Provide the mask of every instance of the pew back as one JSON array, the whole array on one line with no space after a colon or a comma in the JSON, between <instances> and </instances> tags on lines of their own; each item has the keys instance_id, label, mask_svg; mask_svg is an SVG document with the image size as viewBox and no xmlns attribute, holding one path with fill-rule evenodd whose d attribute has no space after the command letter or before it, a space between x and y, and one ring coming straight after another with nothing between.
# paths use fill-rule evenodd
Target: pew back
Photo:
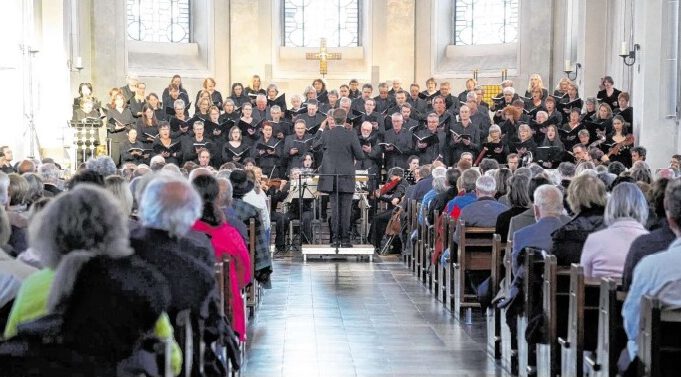
<instances>
[{"instance_id":1,"label":"pew back","mask_svg":"<svg viewBox=\"0 0 681 377\"><path fill-rule=\"evenodd\" d=\"M640 362L638 376L643 377L657 377L678 375L678 361L674 362L671 360L677 360L681 354L681 341L677 338L681 327L681 309L672 310L664 308L663 304L659 299L646 295L641 300L639 331L637 342Z\"/></svg>"}]
</instances>

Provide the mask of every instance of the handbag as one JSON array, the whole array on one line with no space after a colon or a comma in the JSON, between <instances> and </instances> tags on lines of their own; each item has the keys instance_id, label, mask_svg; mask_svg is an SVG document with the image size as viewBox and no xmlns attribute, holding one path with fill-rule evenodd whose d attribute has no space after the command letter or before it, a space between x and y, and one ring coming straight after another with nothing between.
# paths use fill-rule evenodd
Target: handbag
<instances>
[{"instance_id":1,"label":"handbag","mask_svg":"<svg viewBox=\"0 0 681 377\"><path fill-rule=\"evenodd\" d=\"M398 206L393 211L390 219L386 228L385 235L390 236L396 236L400 234L402 229L401 224L401 220L402 208Z\"/></svg>"}]
</instances>

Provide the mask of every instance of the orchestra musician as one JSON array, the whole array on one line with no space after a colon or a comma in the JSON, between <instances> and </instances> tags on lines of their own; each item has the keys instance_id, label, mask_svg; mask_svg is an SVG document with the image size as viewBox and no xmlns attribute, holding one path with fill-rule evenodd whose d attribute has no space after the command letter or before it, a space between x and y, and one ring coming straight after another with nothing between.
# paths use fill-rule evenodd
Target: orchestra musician
<instances>
[{"instance_id":1,"label":"orchestra musician","mask_svg":"<svg viewBox=\"0 0 681 377\"><path fill-rule=\"evenodd\" d=\"M402 168L396 167L391 169L388 173L389 178L386 182L380 189L376 190L375 195L378 200L388 204L388 209L376 214L372 219L370 230L370 240L376 251L380 250L383 238L385 234L386 228L395 208L399 205L407 190L408 184L403 178L404 172ZM393 252L400 252L401 245L396 237L394 244Z\"/></svg>"}]
</instances>

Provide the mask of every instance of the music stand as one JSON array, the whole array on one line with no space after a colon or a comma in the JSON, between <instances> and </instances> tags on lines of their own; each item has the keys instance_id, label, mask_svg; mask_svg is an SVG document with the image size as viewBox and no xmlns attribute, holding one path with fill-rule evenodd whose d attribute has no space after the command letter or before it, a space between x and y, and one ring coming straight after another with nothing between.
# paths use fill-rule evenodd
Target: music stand
<instances>
[{"instance_id":1,"label":"music stand","mask_svg":"<svg viewBox=\"0 0 681 377\"><path fill-rule=\"evenodd\" d=\"M101 143L99 131L103 124L100 118L85 118L79 121L70 121L69 126L73 129L74 135L74 145L76 153L76 167L79 163L87 161L88 157L94 157L97 148Z\"/></svg>"}]
</instances>

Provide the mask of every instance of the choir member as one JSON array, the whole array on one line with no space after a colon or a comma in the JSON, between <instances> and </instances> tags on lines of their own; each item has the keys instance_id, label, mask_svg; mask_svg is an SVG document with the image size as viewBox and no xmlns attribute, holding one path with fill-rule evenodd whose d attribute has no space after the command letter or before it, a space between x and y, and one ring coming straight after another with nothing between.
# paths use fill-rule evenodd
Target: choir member
<instances>
[{"instance_id":1,"label":"choir member","mask_svg":"<svg viewBox=\"0 0 681 377\"><path fill-rule=\"evenodd\" d=\"M245 88L245 94L249 96L249 97L252 102L257 94L262 94L266 95L266 91L261 87L261 79L259 75L253 75L252 77L251 84L249 87Z\"/></svg>"},{"instance_id":2,"label":"choir member","mask_svg":"<svg viewBox=\"0 0 681 377\"><path fill-rule=\"evenodd\" d=\"M169 122L173 139L174 138L179 138L189 133L190 126L191 126L189 117L186 110L186 105L183 99L177 99L173 104L175 114L170 117Z\"/></svg>"},{"instance_id":3,"label":"choir member","mask_svg":"<svg viewBox=\"0 0 681 377\"><path fill-rule=\"evenodd\" d=\"M280 106L279 105L275 105L270 108L270 122L273 127L273 133L276 138L280 140L284 140L287 135L291 134L292 128L291 124L283 118L284 115Z\"/></svg>"},{"instance_id":4,"label":"choir member","mask_svg":"<svg viewBox=\"0 0 681 377\"><path fill-rule=\"evenodd\" d=\"M573 108L569 115L569 119L568 123L564 126L560 132L561 134L561 140L567 150L570 150L573 145L580 142L577 138L580 130L586 130L583 125L580 119L580 112L577 108ZM588 136L588 130L587 133Z\"/></svg>"},{"instance_id":5,"label":"choir member","mask_svg":"<svg viewBox=\"0 0 681 377\"><path fill-rule=\"evenodd\" d=\"M536 115L536 119L530 122L529 124L532 130L534 140L538 144L544 140L548 125L553 123L549 122L549 117L547 112L543 111L539 111Z\"/></svg>"},{"instance_id":6,"label":"choir member","mask_svg":"<svg viewBox=\"0 0 681 377\"><path fill-rule=\"evenodd\" d=\"M511 142L517 138L517 131L518 125L520 121L522 110L515 106L509 106L504 108L502 114L505 121L499 125L502 132L502 138L507 145L510 145Z\"/></svg>"},{"instance_id":7,"label":"choir member","mask_svg":"<svg viewBox=\"0 0 681 377\"><path fill-rule=\"evenodd\" d=\"M306 133L306 124L304 119L297 119L294 125L294 134L286 137L283 150L283 154L287 160L287 163L289 170L294 168L301 167L303 158L309 151L314 138Z\"/></svg>"},{"instance_id":8,"label":"choir member","mask_svg":"<svg viewBox=\"0 0 681 377\"><path fill-rule=\"evenodd\" d=\"M454 115L458 114L461 104L467 101L467 99L462 101L458 98L451 95L451 86L449 82L445 81L440 84L440 96L444 99L445 103L445 107L446 111Z\"/></svg>"},{"instance_id":9,"label":"choir member","mask_svg":"<svg viewBox=\"0 0 681 377\"><path fill-rule=\"evenodd\" d=\"M256 161L256 165L261 168L264 175L273 178L282 178L285 174L285 168L282 164L281 159L283 155L283 142L272 136L272 125L267 121L262 122L262 134L253 147L252 154Z\"/></svg>"},{"instance_id":10,"label":"choir member","mask_svg":"<svg viewBox=\"0 0 681 377\"><path fill-rule=\"evenodd\" d=\"M536 153L536 149L537 145L532 137L531 128L526 124L520 124L518 127L518 140L512 143L510 149L520 157L521 161L529 161ZM522 165L526 165L525 163Z\"/></svg>"},{"instance_id":11,"label":"choir member","mask_svg":"<svg viewBox=\"0 0 681 377\"><path fill-rule=\"evenodd\" d=\"M413 111L413 107L409 103L405 103L399 107L399 112L403 115L404 123L403 127L410 131L410 132L415 133L425 128L420 127L420 122L412 117ZM389 116L388 119L392 119Z\"/></svg>"},{"instance_id":12,"label":"choir member","mask_svg":"<svg viewBox=\"0 0 681 377\"><path fill-rule=\"evenodd\" d=\"M328 102L328 94L327 90L326 85L323 81L323 80L318 78L313 81L312 86L314 88L315 92L315 97L321 105Z\"/></svg>"},{"instance_id":13,"label":"choir member","mask_svg":"<svg viewBox=\"0 0 681 377\"><path fill-rule=\"evenodd\" d=\"M566 96L564 96L560 106L558 107L562 108L562 112L564 123L567 123L569 114L573 108L577 108L581 111L583 105L583 101L579 98L577 86L573 83L569 83L567 89Z\"/></svg>"},{"instance_id":14,"label":"choir member","mask_svg":"<svg viewBox=\"0 0 681 377\"><path fill-rule=\"evenodd\" d=\"M472 78L468 78L465 83L465 87L466 89L460 93L459 92L458 98L460 102L466 102L468 98L468 93L473 92L474 92L475 88L477 85L477 81Z\"/></svg>"},{"instance_id":15,"label":"choir member","mask_svg":"<svg viewBox=\"0 0 681 377\"><path fill-rule=\"evenodd\" d=\"M307 104L307 112L297 116L296 119L301 119L305 121L307 133L310 135L314 135L316 133L325 117L324 115L318 112L318 103L316 99L310 99Z\"/></svg>"},{"instance_id":16,"label":"choir member","mask_svg":"<svg viewBox=\"0 0 681 377\"><path fill-rule=\"evenodd\" d=\"M164 121L168 119L168 115L163 107L163 105L160 101L158 96L153 92L146 96L146 102L154 111L156 119L160 121Z\"/></svg>"},{"instance_id":17,"label":"choir member","mask_svg":"<svg viewBox=\"0 0 681 377\"><path fill-rule=\"evenodd\" d=\"M452 114L446 111L446 103L444 98L438 95L433 98L432 103L432 110L438 115L439 121L439 128L446 128L449 124L454 122L452 119Z\"/></svg>"},{"instance_id":18,"label":"choir member","mask_svg":"<svg viewBox=\"0 0 681 377\"><path fill-rule=\"evenodd\" d=\"M306 105L310 102L308 101L314 100L318 102L317 99L317 93L313 86L308 86L304 89L303 93L303 97L306 101L302 105Z\"/></svg>"},{"instance_id":19,"label":"choir member","mask_svg":"<svg viewBox=\"0 0 681 377\"><path fill-rule=\"evenodd\" d=\"M239 121L239 126L241 129L245 139L250 146L259 138L258 132L259 133L258 125L252 115L252 105L247 102L242 105L241 117Z\"/></svg>"},{"instance_id":20,"label":"choir member","mask_svg":"<svg viewBox=\"0 0 681 377\"><path fill-rule=\"evenodd\" d=\"M546 129L546 133L541 143L537 149L537 154L535 158L536 162L546 169L556 169L561 162L564 151L564 146L559 137L556 125L550 124Z\"/></svg>"},{"instance_id":21,"label":"choir member","mask_svg":"<svg viewBox=\"0 0 681 377\"><path fill-rule=\"evenodd\" d=\"M364 111L364 105L367 100L371 98L371 95L373 91L373 86L369 83L365 83L362 87L361 96L353 99L352 104L352 109L360 112Z\"/></svg>"},{"instance_id":22,"label":"choir member","mask_svg":"<svg viewBox=\"0 0 681 377\"><path fill-rule=\"evenodd\" d=\"M619 107L614 113L623 117L625 124L628 124L630 127L633 123L633 109L629 106L630 96L628 92L621 92L618 97L618 101Z\"/></svg>"},{"instance_id":23,"label":"choir member","mask_svg":"<svg viewBox=\"0 0 681 377\"><path fill-rule=\"evenodd\" d=\"M594 117L593 116L592 122L598 125L598 130L605 130L606 135L612 132L612 122L613 112L610 106L606 103L602 103L598 106L598 110Z\"/></svg>"},{"instance_id":24,"label":"choir member","mask_svg":"<svg viewBox=\"0 0 681 377\"><path fill-rule=\"evenodd\" d=\"M196 151L197 155L197 157L198 167L203 168L213 169L211 162L213 160L211 151L208 149L204 147L205 148L200 148Z\"/></svg>"},{"instance_id":25,"label":"choir member","mask_svg":"<svg viewBox=\"0 0 681 377\"><path fill-rule=\"evenodd\" d=\"M502 90L502 96L495 98L494 104L492 110L496 112L493 118L493 124L500 124L504 120L502 117L502 110L507 107L512 105L517 96L513 87L507 87Z\"/></svg>"},{"instance_id":26,"label":"choir member","mask_svg":"<svg viewBox=\"0 0 681 377\"><path fill-rule=\"evenodd\" d=\"M362 92L359 88L359 83L357 79L351 79L349 82L349 94L347 97L351 99L355 99L360 97Z\"/></svg>"},{"instance_id":27,"label":"choir member","mask_svg":"<svg viewBox=\"0 0 681 377\"><path fill-rule=\"evenodd\" d=\"M556 101L554 97L549 96L545 101L544 106L548 115L548 120L549 124L559 125L563 125L563 117L561 113L557 109L556 105Z\"/></svg>"},{"instance_id":28,"label":"choir member","mask_svg":"<svg viewBox=\"0 0 681 377\"><path fill-rule=\"evenodd\" d=\"M598 92L596 98L602 103L609 104L610 108L614 110L619 108L618 96L622 92L614 87L614 82L611 76L604 76L601 81L601 86L604 88Z\"/></svg>"},{"instance_id":29,"label":"choir member","mask_svg":"<svg viewBox=\"0 0 681 377\"><path fill-rule=\"evenodd\" d=\"M542 89L537 87L532 90L530 99L525 104L525 108L526 112L530 117L534 117L538 111L546 110L545 105Z\"/></svg>"},{"instance_id":30,"label":"choir member","mask_svg":"<svg viewBox=\"0 0 681 377\"><path fill-rule=\"evenodd\" d=\"M553 95L557 97L563 97L567 94L569 85L571 85L572 84L570 80L566 77L562 77L564 78L561 78L558 85L554 91Z\"/></svg>"},{"instance_id":31,"label":"choir member","mask_svg":"<svg viewBox=\"0 0 681 377\"><path fill-rule=\"evenodd\" d=\"M225 121L230 120L236 122L238 122L240 115L238 111L236 111L236 106L234 101L231 97L226 99L223 107L224 112L220 115L219 120L220 123L224 123Z\"/></svg>"},{"instance_id":32,"label":"choir member","mask_svg":"<svg viewBox=\"0 0 681 377\"><path fill-rule=\"evenodd\" d=\"M328 91L326 97L327 101L325 103L321 103L320 106L319 111L323 112L328 114L329 111L338 108L339 104L338 100L340 99L339 92L334 89Z\"/></svg>"},{"instance_id":33,"label":"choir member","mask_svg":"<svg viewBox=\"0 0 681 377\"><path fill-rule=\"evenodd\" d=\"M618 161L628 168L632 167L632 160L631 147L633 144L633 135L630 134L628 130L623 117L619 115L615 115L612 120L612 132L607 135L605 141L601 146L601 148L605 154L602 159L604 161Z\"/></svg>"},{"instance_id":34,"label":"choir member","mask_svg":"<svg viewBox=\"0 0 681 377\"><path fill-rule=\"evenodd\" d=\"M388 93L391 97L395 97L395 94L400 91L403 90L404 90L401 86L401 80L399 79L394 79L391 84L392 87L391 88Z\"/></svg>"},{"instance_id":35,"label":"choir member","mask_svg":"<svg viewBox=\"0 0 681 377\"><path fill-rule=\"evenodd\" d=\"M585 103L585 107L584 112L585 113L581 114L580 120L583 121L591 121L595 116L597 109L597 99L593 97L589 97L584 101Z\"/></svg>"},{"instance_id":36,"label":"choir member","mask_svg":"<svg viewBox=\"0 0 681 377\"><path fill-rule=\"evenodd\" d=\"M138 140L144 144L150 146L158 136L158 120L156 119L155 112L149 104L144 104L142 111L142 116L137 120L136 127Z\"/></svg>"},{"instance_id":37,"label":"choir member","mask_svg":"<svg viewBox=\"0 0 681 377\"><path fill-rule=\"evenodd\" d=\"M196 109L194 114L193 119L198 120L204 121L208 119L209 115L208 113L211 106L213 106L208 91L202 91L199 98L197 100L196 105Z\"/></svg>"},{"instance_id":38,"label":"choir member","mask_svg":"<svg viewBox=\"0 0 681 377\"><path fill-rule=\"evenodd\" d=\"M345 84L341 84L338 91L339 93L339 97L341 98L345 97L350 98L350 89L349 85Z\"/></svg>"},{"instance_id":39,"label":"choir member","mask_svg":"<svg viewBox=\"0 0 681 377\"><path fill-rule=\"evenodd\" d=\"M475 101L469 100L466 104L469 108L471 113L470 118L474 125L479 128L480 132L480 139L485 140L488 135L490 125L491 127L491 122L489 114L489 108L480 105Z\"/></svg>"},{"instance_id":40,"label":"choir member","mask_svg":"<svg viewBox=\"0 0 681 377\"><path fill-rule=\"evenodd\" d=\"M256 105L253 109L252 115L256 123L260 122L264 120L268 120L270 118L269 113L269 108L267 104L267 97L262 94L257 94L255 100L255 105Z\"/></svg>"},{"instance_id":41,"label":"choir member","mask_svg":"<svg viewBox=\"0 0 681 377\"><path fill-rule=\"evenodd\" d=\"M231 99L236 107L235 110L241 108L245 103L250 102L250 100L245 92L242 84L238 82L232 83L231 95L229 98Z\"/></svg>"},{"instance_id":42,"label":"choir member","mask_svg":"<svg viewBox=\"0 0 681 377\"><path fill-rule=\"evenodd\" d=\"M121 87L120 90L124 97L127 104L128 102L129 105L129 101L135 96L138 83L138 79L132 76L128 76L126 82L127 80L127 82L126 86Z\"/></svg>"},{"instance_id":43,"label":"choir member","mask_svg":"<svg viewBox=\"0 0 681 377\"><path fill-rule=\"evenodd\" d=\"M508 146L503 142L502 137L501 128L497 125L491 125L489 129L489 134L486 141L481 144L482 149L477 159L480 161L485 158L495 159L500 164L504 164L507 160L506 158L508 154Z\"/></svg>"},{"instance_id":44,"label":"choir member","mask_svg":"<svg viewBox=\"0 0 681 377\"><path fill-rule=\"evenodd\" d=\"M161 155L167 164L171 163L179 166L181 161L183 160L182 151L182 146L178 137L171 138L170 125L166 122L159 122L159 138L154 141L152 148L152 156Z\"/></svg>"},{"instance_id":45,"label":"choir member","mask_svg":"<svg viewBox=\"0 0 681 377\"><path fill-rule=\"evenodd\" d=\"M425 120L427 113L428 109L428 105L424 99L419 96L420 91L420 87L417 83L410 84L409 96L407 97L407 101L411 106L412 113L411 118L419 122Z\"/></svg>"},{"instance_id":46,"label":"choir member","mask_svg":"<svg viewBox=\"0 0 681 377\"><path fill-rule=\"evenodd\" d=\"M223 102L223 98L221 93L215 89L216 83L214 79L209 77L203 80L202 86L203 90L207 91L210 99L209 108L211 104L220 107L218 108L222 107ZM197 94L195 103L199 101L201 93L201 90Z\"/></svg>"},{"instance_id":47,"label":"choir member","mask_svg":"<svg viewBox=\"0 0 681 377\"><path fill-rule=\"evenodd\" d=\"M79 107L73 111L72 120L74 122L80 122L85 119L92 121L99 121L100 117L100 113L95 107L92 97L85 97L80 100Z\"/></svg>"},{"instance_id":48,"label":"choir member","mask_svg":"<svg viewBox=\"0 0 681 377\"><path fill-rule=\"evenodd\" d=\"M193 137L186 137L181 140L182 156L182 160L185 162L189 161L196 162L198 161L198 151L202 148L208 149L211 153L212 157L216 155L213 151L216 150L216 146L210 137L206 134L205 123L202 121L195 121L192 126L193 133Z\"/></svg>"},{"instance_id":49,"label":"choir member","mask_svg":"<svg viewBox=\"0 0 681 377\"><path fill-rule=\"evenodd\" d=\"M121 152L120 146L127 138L126 133L125 132L134 127L134 119L123 94L119 93L114 96L113 102L109 105L111 106L107 113L109 127L110 151L110 155L117 166L120 164Z\"/></svg>"},{"instance_id":50,"label":"choir member","mask_svg":"<svg viewBox=\"0 0 681 377\"><path fill-rule=\"evenodd\" d=\"M172 77L171 81L168 86L164 90L161 98L163 103L167 106L172 105L176 99L184 99L185 103L189 103L189 99L188 94L186 90L182 85L182 81L181 76L176 74ZM177 88L177 94L172 97L170 93L173 88Z\"/></svg>"},{"instance_id":51,"label":"choir member","mask_svg":"<svg viewBox=\"0 0 681 377\"><path fill-rule=\"evenodd\" d=\"M470 118L470 109L467 105L463 105L459 110L459 121L449 126L448 129L449 135L445 135L445 140L450 141L444 143L442 150L446 165L453 165L460 157L463 152L470 152L474 157L478 155L480 148L480 130L475 126Z\"/></svg>"},{"instance_id":52,"label":"choir member","mask_svg":"<svg viewBox=\"0 0 681 377\"><path fill-rule=\"evenodd\" d=\"M443 131L438 131L439 118L436 113L432 113L427 116L427 128L414 133L415 137L414 149L422 164L430 164L436 160L441 158L441 149L445 139Z\"/></svg>"},{"instance_id":53,"label":"choir member","mask_svg":"<svg viewBox=\"0 0 681 377\"><path fill-rule=\"evenodd\" d=\"M73 107L74 111L78 109L81 105L81 101L84 99L90 99L93 103L93 109L98 111L101 107L101 103L97 98L93 96L93 91L91 83L87 82L88 83L80 83L78 89L79 96L74 98Z\"/></svg>"},{"instance_id":54,"label":"choir member","mask_svg":"<svg viewBox=\"0 0 681 377\"><path fill-rule=\"evenodd\" d=\"M382 114L386 114L388 109L392 108L394 105L394 99L390 96L388 92L389 91L387 83L382 82L378 86L379 95L373 98L375 102L376 106L376 112Z\"/></svg>"},{"instance_id":55,"label":"choir member","mask_svg":"<svg viewBox=\"0 0 681 377\"><path fill-rule=\"evenodd\" d=\"M481 108L481 112L484 112L486 115L490 110L490 104L489 104L485 101L484 100L484 89L480 86L476 86L475 91L475 101L477 105Z\"/></svg>"},{"instance_id":56,"label":"choir member","mask_svg":"<svg viewBox=\"0 0 681 377\"><path fill-rule=\"evenodd\" d=\"M188 118L189 112L190 102L186 93L181 92L178 85L172 84L167 88L168 96L163 96L163 101L166 111L168 115L173 115L174 111L174 105L177 100L182 100L184 104L183 112Z\"/></svg>"},{"instance_id":57,"label":"choir member","mask_svg":"<svg viewBox=\"0 0 681 377\"><path fill-rule=\"evenodd\" d=\"M364 103L364 112L359 112L355 111L355 113L359 113L361 116L359 125L360 124L366 121L371 122L375 131L380 135L384 134L386 129L385 119L382 115L375 111L375 100L372 98L368 98Z\"/></svg>"},{"instance_id":58,"label":"choir member","mask_svg":"<svg viewBox=\"0 0 681 377\"><path fill-rule=\"evenodd\" d=\"M548 90L544 86L542 79L540 75L535 73L531 75L529 80L528 87L525 93L525 97L532 97L534 89L539 89L541 92L541 100L548 98Z\"/></svg>"},{"instance_id":59,"label":"choir member","mask_svg":"<svg viewBox=\"0 0 681 377\"><path fill-rule=\"evenodd\" d=\"M213 139L216 142L220 142L224 140L223 129L224 125L221 126L220 117L220 111L218 107L213 105L209 109L208 113L208 117L205 123L205 131L209 137Z\"/></svg>"},{"instance_id":60,"label":"choir member","mask_svg":"<svg viewBox=\"0 0 681 377\"><path fill-rule=\"evenodd\" d=\"M250 146L242 140L242 130L237 126L233 126L229 131L228 142L224 144L222 151L222 159L223 163L229 162L238 163L249 156L250 150Z\"/></svg>"},{"instance_id":61,"label":"choir member","mask_svg":"<svg viewBox=\"0 0 681 377\"><path fill-rule=\"evenodd\" d=\"M138 132L132 127L127 133L127 138L121 145L122 163L133 163L137 165L148 162L150 157L151 148L138 140Z\"/></svg>"},{"instance_id":62,"label":"choir member","mask_svg":"<svg viewBox=\"0 0 681 377\"><path fill-rule=\"evenodd\" d=\"M390 169L394 167L399 167L403 169L407 169L407 159L413 152L413 142L411 132L403 128L403 116L399 113L391 114L393 128L385 132L384 138L384 142L379 144L384 148L382 148L385 160L385 168Z\"/></svg>"},{"instance_id":63,"label":"choir member","mask_svg":"<svg viewBox=\"0 0 681 377\"><path fill-rule=\"evenodd\" d=\"M146 94L145 92L146 88L146 84L139 81L136 87L134 96L129 100L129 107L134 118L139 118L142 114L142 108L146 102Z\"/></svg>"},{"instance_id":64,"label":"choir member","mask_svg":"<svg viewBox=\"0 0 681 377\"><path fill-rule=\"evenodd\" d=\"M372 124L367 121L361 123L359 139L360 145L366 157L365 159L356 161L355 166L356 170L367 170L369 175L368 189L372 193L378 186L382 156L382 149L378 146L379 140L378 136L374 133Z\"/></svg>"}]
</instances>

